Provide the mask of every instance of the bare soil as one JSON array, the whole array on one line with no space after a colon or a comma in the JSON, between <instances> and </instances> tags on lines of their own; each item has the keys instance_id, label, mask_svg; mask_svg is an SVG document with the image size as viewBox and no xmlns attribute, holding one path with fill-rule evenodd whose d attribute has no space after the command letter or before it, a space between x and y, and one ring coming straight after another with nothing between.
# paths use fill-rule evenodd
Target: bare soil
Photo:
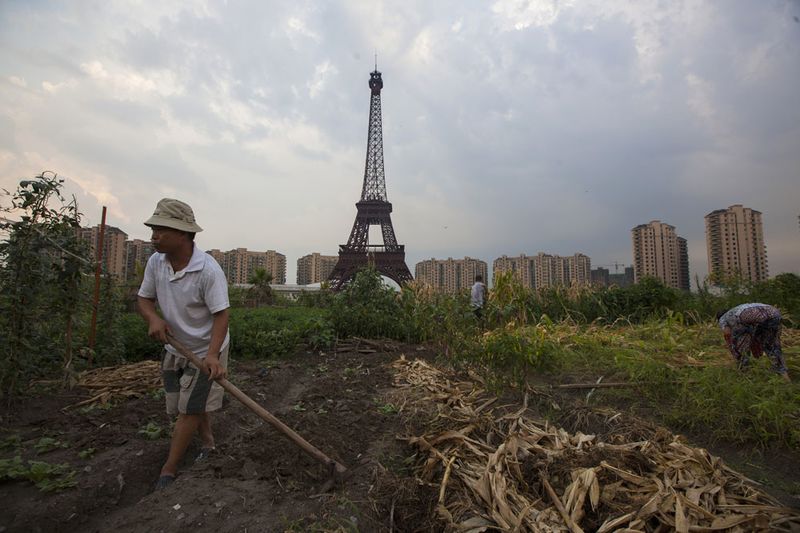
<instances>
[{"instance_id":1,"label":"bare soil","mask_svg":"<svg viewBox=\"0 0 800 533\"><path fill-rule=\"evenodd\" d=\"M149 397L131 400L107 410L61 412L62 408L90 396L81 390L27 398L0 412L3 430L0 439L16 433L24 440L24 457L50 463L68 463L78 472L76 489L44 494L27 481L0 481L0 532L115 531L137 532L193 530L224 531L381 531L393 527L395 531L429 530L427 505L432 489L415 487L408 456L412 453L398 437L409 431L408 422L384 399L391 386L389 363L401 355L431 358L431 353L412 346L393 346L394 350L363 354L356 351L324 354L301 353L288 360L267 363L243 362L232 365L231 381L325 453L349 467L349 477L327 494L318 494L330 472L231 397L213 419L217 450L206 462L194 463L200 442L192 444L177 480L164 491L152 491L167 452L169 419L163 412L163 399ZM70 447L38 455L31 448L42 436L52 436ZM165 428L165 437L152 441L138 431L152 421ZM97 449L92 458L80 459L77 452L90 448Z\"/></svg>"},{"instance_id":2,"label":"bare soil","mask_svg":"<svg viewBox=\"0 0 800 533\"><path fill-rule=\"evenodd\" d=\"M0 439L20 435L23 457L53 463L69 463L77 472L77 487L54 493L43 493L27 481L0 481L0 532L116 531L127 532L176 531L439 531L441 526L433 518L438 487L418 481L413 471L418 462L413 449L398 437L424 434L425 417L411 417L394 403L391 362L400 357L434 359L431 351L420 346L389 344L370 354L353 350L318 354L302 353L281 361L232 363L231 381L329 456L350 467L349 477L328 493L318 494L330 473L232 398L227 397L223 409L213 417L217 449L208 460L194 464L200 442L193 443L175 484L157 493L152 489L167 452L170 419L163 413L163 399L152 396L131 400L106 410L61 409L90 396L80 389L29 396L0 410ZM800 479L798 456L788 452L758 454L712 442L701 433L689 437L737 467L745 466L775 481L766 489L788 505L797 507L800 503L792 489ZM627 428L608 423L608 416L582 406L580 393L555 397L561 408L561 421L567 429L600 434L639 432L641 438L660 429L646 420ZM69 446L37 455L32 445L47 435ZM139 431L150 422L165 428L164 436L152 441ZM521 402L520 393L508 390L501 401ZM78 452L91 448L97 450L90 458L80 459ZM18 452L6 449L0 456L7 459Z\"/></svg>"}]
</instances>

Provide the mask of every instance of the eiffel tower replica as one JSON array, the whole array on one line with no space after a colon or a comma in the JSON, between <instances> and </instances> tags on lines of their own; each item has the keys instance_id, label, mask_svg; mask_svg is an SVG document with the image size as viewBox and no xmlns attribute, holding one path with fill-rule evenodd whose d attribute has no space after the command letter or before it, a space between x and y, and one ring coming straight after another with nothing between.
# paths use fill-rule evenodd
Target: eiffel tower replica
<instances>
[{"instance_id":1,"label":"eiffel tower replica","mask_svg":"<svg viewBox=\"0 0 800 533\"><path fill-rule=\"evenodd\" d=\"M338 261L329 278L332 290L338 290L351 281L358 271L371 264L379 273L401 284L414 280L405 262L404 245L398 244L391 220L392 205L387 199L384 165L380 92L383 87L383 82L377 66L370 74L369 86L371 91L367 150L362 192L360 201L356 203L357 213L347 244L340 245ZM383 245L369 244L369 227L378 224L382 230Z\"/></svg>"}]
</instances>

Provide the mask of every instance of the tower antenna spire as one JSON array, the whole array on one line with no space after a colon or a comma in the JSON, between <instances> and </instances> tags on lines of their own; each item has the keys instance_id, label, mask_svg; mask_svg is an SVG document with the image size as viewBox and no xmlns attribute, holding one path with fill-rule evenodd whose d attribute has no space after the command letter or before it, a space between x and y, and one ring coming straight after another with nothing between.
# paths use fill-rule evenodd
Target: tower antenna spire
<instances>
[{"instance_id":1,"label":"tower antenna spire","mask_svg":"<svg viewBox=\"0 0 800 533\"><path fill-rule=\"evenodd\" d=\"M377 50L376 50L374 55L375 61L375 71L377 71Z\"/></svg>"}]
</instances>

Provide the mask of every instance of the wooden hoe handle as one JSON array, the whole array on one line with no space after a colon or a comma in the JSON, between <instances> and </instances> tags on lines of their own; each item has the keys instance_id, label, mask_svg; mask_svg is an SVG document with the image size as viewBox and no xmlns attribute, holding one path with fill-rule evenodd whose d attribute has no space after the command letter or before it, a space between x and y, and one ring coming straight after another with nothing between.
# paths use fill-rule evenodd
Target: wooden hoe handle
<instances>
[{"instance_id":1,"label":"wooden hoe handle","mask_svg":"<svg viewBox=\"0 0 800 533\"><path fill-rule=\"evenodd\" d=\"M243 404L265 421L281 432L310 456L329 467L334 474L343 474L348 470L345 466L330 458L311 444L272 414L254 401L237 387L224 378L217 378L216 382ZM187 359L202 372L206 372L206 367L204 362L171 335L167 334L168 341L181 355Z\"/></svg>"}]
</instances>

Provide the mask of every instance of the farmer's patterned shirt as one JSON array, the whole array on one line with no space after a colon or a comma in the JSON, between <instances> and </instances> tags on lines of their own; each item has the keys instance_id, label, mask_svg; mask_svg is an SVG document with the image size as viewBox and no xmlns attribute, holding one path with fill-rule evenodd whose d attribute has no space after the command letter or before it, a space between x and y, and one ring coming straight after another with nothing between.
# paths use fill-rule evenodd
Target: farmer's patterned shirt
<instances>
[{"instance_id":1,"label":"farmer's patterned shirt","mask_svg":"<svg viewBox=\"0 0 800 533\"><path fill-rule=\"evenodd\" d=\"M759 357L762 353L766 353L772 362L772 370L780 374L787 373L786 363L782 352L780 340L781 326L781 315L778 309L769 305L758 303L750 303L735 307L724 314L719 321L719 325L723 330L729 350L740 368L748 367L751 352L754 357Z\"/></svg>"},{"instance_id":2,"label":"farmer's patterned shirt","mask_svg":"<svg viewBox=\"0 0 800 533\"><path fill-rule=\"evenodd\" d=\"M742 326L753 326L772 319L780 319L781 315L778 309L770 305L759 303L747 303L735 307L726 312L719 320L719 325L721 329L729 328L735 330Z\"/></svg>"}]
</instances>

